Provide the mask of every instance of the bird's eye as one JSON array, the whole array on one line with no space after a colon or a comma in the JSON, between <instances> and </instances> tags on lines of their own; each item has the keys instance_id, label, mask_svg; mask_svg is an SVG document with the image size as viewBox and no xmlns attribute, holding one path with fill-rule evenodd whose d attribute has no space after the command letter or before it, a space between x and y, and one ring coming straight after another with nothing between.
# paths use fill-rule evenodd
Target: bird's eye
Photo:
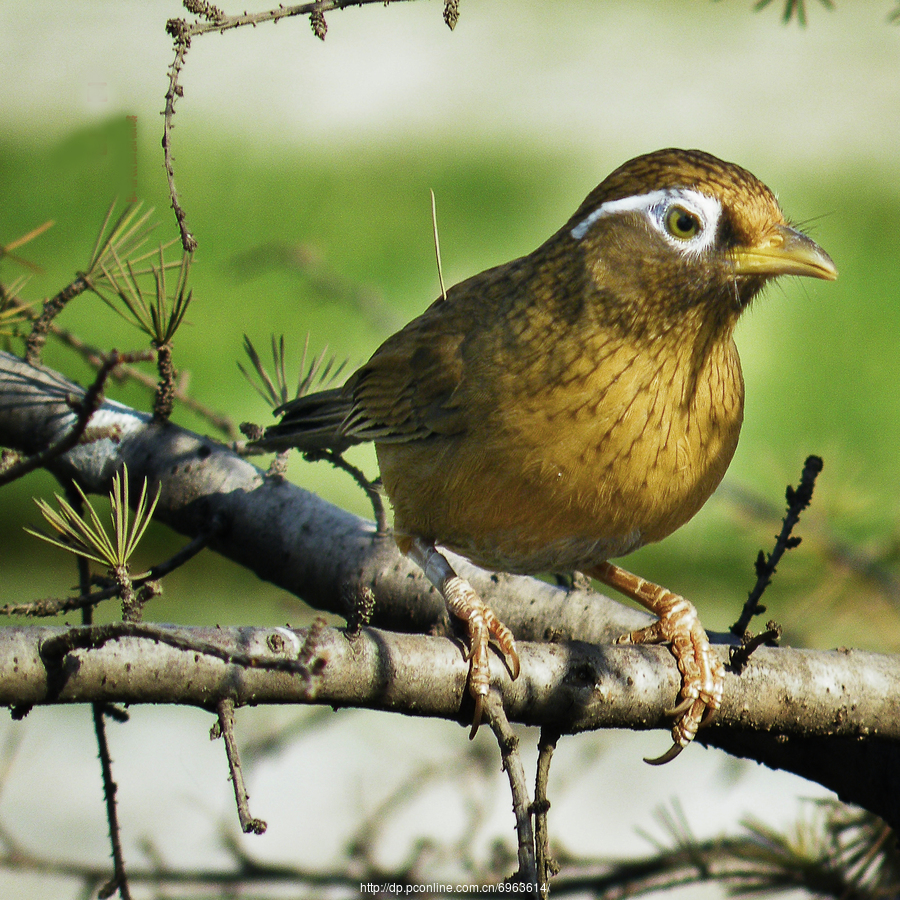
<instances>
[{"instance_id":1,"label":"bird's eye","mask_svg":"<svg viewBox=\"0 0 900 900\"><path fill-rule=\"evenodd\" d=\"M679 240L686 241L695 237L702 231L702 224L697 214L679 205L672 205L666 213L665 220L665 226L669 234Z\"/></svg>"}]
</instances>

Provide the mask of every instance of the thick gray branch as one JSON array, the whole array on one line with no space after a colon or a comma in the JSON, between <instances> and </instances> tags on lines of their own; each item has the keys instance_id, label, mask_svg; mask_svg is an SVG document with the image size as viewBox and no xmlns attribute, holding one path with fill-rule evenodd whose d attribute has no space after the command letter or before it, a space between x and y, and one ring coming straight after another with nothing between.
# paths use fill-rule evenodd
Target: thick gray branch
<instances>
[{"instance_id":1,"label":"thick gray branch","mask_svg":"<svg viewBox=\"0 0 900 900\"><path fill-rule=\"evenodd\" d=\"M148 637L115 637L98 646L68 652L58 673L54 661L41 657L42 642L73 631L61 626L8 627L0 630L0 659L12 664L0 666L0 705L60 702L178 703L213 708L224 698L239 704L306 703L366 707L471 722L466 689L467 665L463 642L364 628L352 636L341 629L322 627L292 631L282 628L195 628L145 625ZM742 675L727 672L725 698L712 733L725 727L736 732L765 731L787 736L876 737L900 741L900 662L891 656L860 652L761 649ZM522 674L513 682L498 653L493 662L494 686L501 691L509 719L527 724L556 726L563 734L610 727L643 729L667 726L664 710L679 688L679 678L665 648L569 642L519 644ZM299 671L274 671L266 666L301 657ZM244 666L221 659L230 655L242 655ZM208 644L221 653L219 658L201 650ZM184 645L201 648L200 652L185 652ZM163 643L169 637L180 646Z\"/></svg>"}]
</instances>

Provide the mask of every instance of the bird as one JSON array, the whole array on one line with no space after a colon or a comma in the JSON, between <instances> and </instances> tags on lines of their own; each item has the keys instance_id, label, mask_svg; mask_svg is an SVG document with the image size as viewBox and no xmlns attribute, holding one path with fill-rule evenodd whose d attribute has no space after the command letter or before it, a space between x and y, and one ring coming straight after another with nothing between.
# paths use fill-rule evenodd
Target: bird
<instances>
[{"instance_id":1,"label":"bird","mask_svg":"<svg viewBox=\"0 0 900 900\"><path fill-rule=\"evenodd\" d=\"M682 675L679 699L671 709L673 746L651 764L672 760L715 715L723 699L724 671L692 602L611 562L670 534L692 518L717 488L735 452L743 418L744 384L733 332L740 317L766 284L781 275L836 279L836 264L815 241L787 221L773 192L748 170L702 151L669 148L641 155L621 165L592 190L565 224L533 252L460 281L383 344L342 386L304 395L274 410L281 420L264 431L264 448L343 451L353 444L373 441L383 486L392 507L394 536L400 550L417 563L468 631L468 688L475 702L472 736L477 729L491 681L489 642L495 640L514 679L521 669L514 636L441 552L447 548L486 569L520 574L582 572L643 605L658 618L648 626L620 637L619 643L667 643Z\"/></svg>"}]
</instances>

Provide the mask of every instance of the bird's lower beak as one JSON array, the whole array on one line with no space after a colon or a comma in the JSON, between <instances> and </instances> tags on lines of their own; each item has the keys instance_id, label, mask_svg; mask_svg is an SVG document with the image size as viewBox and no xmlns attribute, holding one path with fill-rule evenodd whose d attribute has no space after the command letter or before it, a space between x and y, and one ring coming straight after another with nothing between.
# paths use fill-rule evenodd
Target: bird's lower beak
<instances>
[{"instance_id":1,"label":"bird's lower beak","mask_svg":"<svg viewBox=\"0 0 900 900\"><path fill-rule=\"evenodd\" d=\"M774 277L784 275L795 275L834 280L838 274L834 263L828 254L817 244L803 233L786 225L779 225L762 242L751 247L738 248L733 252L732 259L736 274Z\"/></svg>"}]
</instances>

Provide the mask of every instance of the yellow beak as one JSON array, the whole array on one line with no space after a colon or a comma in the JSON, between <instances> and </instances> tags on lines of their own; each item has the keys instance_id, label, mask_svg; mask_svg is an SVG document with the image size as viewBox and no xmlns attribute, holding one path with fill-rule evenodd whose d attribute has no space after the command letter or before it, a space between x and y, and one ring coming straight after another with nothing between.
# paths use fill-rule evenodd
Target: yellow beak
<instances>
[{"instance_id":1,"label":"yellow beak","mask_svg":"<svg viewBox=\"0 0 900 900\"><path fill-rule=\"evenodd\" d=\"M794 275L812 277L833 281L838 274L834 263L828 254L805 234L786 225L778 225L761 242L753 246L734 249L732 259L736 274L769 276Z\"/></svg>"}]
</instances>

